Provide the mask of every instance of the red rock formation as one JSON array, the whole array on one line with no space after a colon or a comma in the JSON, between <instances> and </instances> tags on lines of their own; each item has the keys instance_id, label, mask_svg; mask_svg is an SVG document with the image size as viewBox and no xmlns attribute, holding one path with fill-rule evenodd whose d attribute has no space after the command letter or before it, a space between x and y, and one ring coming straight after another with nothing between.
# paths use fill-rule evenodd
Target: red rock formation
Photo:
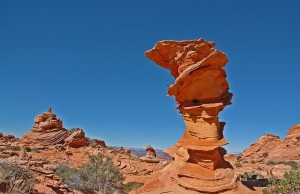
<instances>
[{"instance_id":1,"label":"red rock formation","mask_svg":"<svg viewBox=\"0 0 300 194\"><path fill-rule=\"evenodd\" d=\"M70 133L70 134L64 141L68 146L76 148L81 147L87 146L88 144L87 139L86 139L84 131L82 129L76 128L75 130Z\"/></svg>"},{"instance_id":2,"label":"red rock formation","mask_svg":"<svg viewBox=\"0 0 300 194\"><path fill-rule=\"evenodd\" d=\"M182 138L171 148L164 151L175 159L166 168L162 170L158 178L146 184L138 191L148 193L160 191L178 193L191 193L192 191L208 193L218 193L224 191L233 189L237 187L236 181L237 176L229 163L224 161L223 156L227 151L220 147L228 143L223 136L223 128L226 123L218 121L218 114L227 105L231 104L232 93L228 92L229 87L226 78L226 73L223 68L227 62L227 58L225 54L212 48L216 43L201 40L181 41L161 41L157 43L154 48L146 52L146 56L162 67L170 70L175 79L174 84L169 85L168 95L173 95L178 104L178 108L186 125L186 129Z\"/></svg>"},{"instance_id":3,"label":"red rock formation","mask_svg":"<svg viewBox=\"0 0 300 194\"><path fill-rule=\"evenodd\" d=\"M258 153L256 154L263 153L268 152L268 151L276 148L282 142L279 136L276 136L272 134L265 134L261 137L253 144L243 152L242 157L242 158L246 158L250 156L253 156L254 153Z\"/></svg>"},{"instance_id":4,"label":"red rock formation","mask_svg":"<svg viewBox=\"0 0 300 194\"><path fill-rule=\"evenodd\" d=\"M35 124L33 128L19 139L18 142L22 144L33 145L38 146L36 145L50 146L48 145L64 144L76 148L81 147L89 145L88 144L85 134L82 129L77 128L71 132L64 128L63 129L63 124L61 120L57 118L50 108L47 112L42 113L34 119Z\"/></svg>"},{"instance_id":5,"label":"red rock formation","mask_svg":"<svg viewBox=\"0 0 300 194\"><path fill-rule=\"evenodd\" d=\"M146 149L146 153L147 152L145 157L152 159L156 158L156 153L154 149L153 149L151 145L148 145Z\"/></svg>"},{"instance_id":6,"label":"red rock formation","mask_svg":"<svg viewBox=\"0 0 300 194\"><path fill-rule=\"evenodd\" d=\"M291 147L299 146L300 144L300 124L293 126L289 131L286 137L283 141L286 146L293 146Z\"/></svg>"},{"instance_id":7,"label":"red rock formation","mask_svg":"<svg viewBox=\"0 0 300 194\"><path fill-rule=\"evenodd\" d=\"M153 163L158 163L159 161L160 160L156 157L156 153L154 149L153 149L151 145L148 145L146 149L146 156L142 157L140 157L140 160L144 162Z\"/></svg>"},{"instance_id":8,"label":"red rock formation","mask_svg":"<svg viewBox=\"0 0 300 194\"><path fill-rule=\"evenodd\" d=\"M8 134L4 135L1 131L0 134L0 142L4 143L13 142L17 140L18 139L13 136L14 135Z\"/></svg>"},{"instance_id":9,"label":"red rock formation","mask_svg":"<svg viewBox=\"0 0 300 194\"><path fill-rule=\"evenodd\" d=\"M259 138L259 139L243 152L242 156L242 160L252 160L260 162L268 161L272 160L273 161L277 161L300 160L300 124L299 124L292 127L289 131L285 139L281 139L277 136L270 134L266 134Z\"/></svg>"},{"instance_id":10,"label":"red rock formation","mask_svg":"<svg viewBox=\"0 0 300 194\"><path fill-rule=\"evenodd\" d=\"M50 111L42 113L36 117L35 118L34 120L35 124L31 130L26 134L22 136L19 140L20 143L29 144L51 145L62 143L66 137L68 137L69 133L67 129L63 128L63 125L61 120L57 118L55 114L51 112L51 109Z\"/></svg>"},{"instance_id":11,"label":"red rock formation","mask_svg":"<svg viewBox=\"0 0 300 194\"><path fill-rule=\"evenodd\" d=\"M120 147L118 151L118 153L123 154L130 156L131 155L131 151L129 149L122 147Z\"/></svg>"}]
</instances>

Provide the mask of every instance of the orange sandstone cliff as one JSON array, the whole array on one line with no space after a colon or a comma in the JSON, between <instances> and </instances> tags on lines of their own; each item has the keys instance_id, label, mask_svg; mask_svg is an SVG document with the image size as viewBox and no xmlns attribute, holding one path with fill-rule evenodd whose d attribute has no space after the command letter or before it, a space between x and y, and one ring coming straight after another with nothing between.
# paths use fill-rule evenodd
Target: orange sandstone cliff
<instances>
[{"instance_id":1,"label":"orange sandstone cliff","mask_svg":"<svg viewBox=\"0 0 300 194\"><path fill-rule=\"evenodd\" d=\"M237 188L237 175L230 164L224 160L223 156L227 151L220 146L228 144L223 135L224 122L219 122L218 117L219 112L223 110L225 106L231 104L232 94L228 91L229 87L226 77L226 73L224 67L228 61L225 54L213 48L216 43L201 40L181 41L161 41L156 44L153 49L146 52L146 56L160 66L170 70L176 81L168 87L168 95L173 96L178 104L178 108L186 125L186 129L182 138L172 147L164 151L175 159L170 164L158 173L158 176L147 183L137 192L139 193L219 193Z\"/></svg>"},{"instance_id":2,"label":"orange sandstone cliff","mask_svg":"<svg viewBox=\"0 0 300 194\"><path fill-rule=\"evenodd\" d=\"M261 137L254 143L250 147L245 150L241 156L242 160L252 160L256 162L269 161L273 161L277 162L282 161L296 160L300 160L300 124L299 124L292 127L289 131L287 135L284 139L279 139L281 137L270 134L265 134Z\"/></svg>"}]
</instances>

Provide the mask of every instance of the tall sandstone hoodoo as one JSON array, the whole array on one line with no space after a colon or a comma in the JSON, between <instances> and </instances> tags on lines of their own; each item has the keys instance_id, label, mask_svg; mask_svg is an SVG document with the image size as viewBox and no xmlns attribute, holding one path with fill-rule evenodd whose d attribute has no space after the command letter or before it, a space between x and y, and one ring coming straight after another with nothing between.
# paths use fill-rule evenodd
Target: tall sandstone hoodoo
<instances>
[{"instance_id":1,"label":"tall sandstone hoodoo","mask_svg":"<svg viewBox=\"0 0 300 194\"><path fill-rule=\"evenodd\" d=\"M178 104L178 108L186 125L186 129L182 138L172 147L164 151L175 159L165 168L160 172L158 176L139 190L142 193L159 193L163 192L178 193L218 193L237 188L237 176L229 163L225 161L223 157L226 152L221 146L228 144L223 135L223 129L226 122L218 122L218 113L223 110L225 106L231 104L232 93L228 92L229 88L224 67L228 61L227 56L223 53L213 48L216 43L201 40L179 41L168 40L157 42L153 49L146 52L147 57L162 67L170 70L176 81L168 87L168 95L174 96Z\"/></svg>"}]
</instances>

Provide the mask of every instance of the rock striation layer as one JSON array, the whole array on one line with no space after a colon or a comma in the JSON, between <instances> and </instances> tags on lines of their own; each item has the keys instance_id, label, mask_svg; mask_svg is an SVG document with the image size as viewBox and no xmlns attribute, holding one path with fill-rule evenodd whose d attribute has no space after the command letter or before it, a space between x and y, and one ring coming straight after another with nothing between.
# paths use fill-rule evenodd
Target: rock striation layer
<instances>
[{"instance_id":1,"label":"rock striation layer","mask_svg":"<svg viewBox=\"0 0 300 194\"><path fill-rule=\"evenodd\" d=\"M86 140L85 134L83 130L79 128L75 128L64 141L67 144L71 147L77 148L79 147L83 147L88 145L87 138Z\"/></svg>"},{"instance_id":2,"label":"rock striation layer","mask_svg":"<svg viewBox=\"0 0 300 194\"><path fill-rule=\"evenodd\" d=\"M183 193L217 193L237 188L237 176L229 163L225 161L223 157L226 152L221 146L228 144L223 135L223 129L226 122L219 122L218 117L219 112L223 110L225 106L231 104L232 93L228 92L229 88L224 67L228 61L225 54L213 48L216 43L201 40L179 41L170 40L157 42L153 49L146 52L146 56L160 66L171 71L171 75L175 77L175 82L168 87L168 95L174 97L178 104L178 108L186 125L186 129L182 138L171 148L164 151L175 159L166 168L162 170L159 176L141 188L139 192L144 193L158 192Z\"/></svg>"}]
</instances>

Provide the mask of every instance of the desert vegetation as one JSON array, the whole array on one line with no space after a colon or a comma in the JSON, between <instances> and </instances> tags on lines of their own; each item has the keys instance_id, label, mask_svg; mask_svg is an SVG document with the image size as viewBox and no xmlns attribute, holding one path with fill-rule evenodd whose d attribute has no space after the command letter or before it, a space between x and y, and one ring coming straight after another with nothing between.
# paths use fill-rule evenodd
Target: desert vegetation
<instances>
[{"instance_id":1,"label":"desert vegetation","mask_svg":"<svg viewBox=\"0 0 300 194\"><path fill-rule=\"evenodd\" d=\"M137 189L144 185L143 183L137 182L129 182L125 184L123 189L123 193L129 193L129 192Z\"/></svg>"},{"instance_id":2,"label":"desert vegetation","mask_svg":"<svg viewBox=\"0 0 300 194\"><path fill-rule=\"evenodd\" d=\"M18 166L12 164L5 160L1 160L0 163L0 191L1 193L20 194L33 194L37 192L33 189L35 182L34 174L33 174L29 171Z\"/></svg>"},{"instance_id":3,"label":"desert vegetation","mask_svg":"<svg viewBox=\"0 0 300 194\"><path fill-rule=\"evenodd\" d=\"M267 160L266 165L271 165L282 164L291 166L293 170L298 170L299 166L299 164L295 161L280 161L276 162L271 160L272 161L268 161Z\"/></svg>"},{"instance_id":4,"label":"desert vegetation","mask_svg":"<svg viewBox=\"0 0 300 194\"><path fill-rule=\"evenodd\" d=\"M71 168L66 165L62 165L56 170L56 174L63 179L64 183L68 185L70 189L78 190L84 192L100 192L104 194L112 193L116 192L121 193L123 189L123 185L122 182L124 178L117 168L113 163L110 158L106 158L100 154L98 155L88 155L89 159L87 163L77 168Z\"/></svg>"},{"instance_id":5,"label":"desert vegetation","mask_svg":"<svg viewBox=\"0 0 300 194\"><path fill-rule=\"evenodd\" d=\"M284 178L280 180L276 179L275 177L271 177L269 180L270 184L266 187L268 188L263 189L263 194L271 194L269 193L276 194L288 193L293 194L299 194L300 192L300 171L298 170L292 170L291 172L285 173Z\"/></svg>"},{"instance_id":6,"label":"desert vegetation","mask_svg":"<svg viewBox=\"0 0 300 194\"><path fill-rule=\"evenodd\" d=\"M269 157L268 156L268 153L266 152L265 152L261 155L265 158Z\"/></svg>"}]
</instances>

